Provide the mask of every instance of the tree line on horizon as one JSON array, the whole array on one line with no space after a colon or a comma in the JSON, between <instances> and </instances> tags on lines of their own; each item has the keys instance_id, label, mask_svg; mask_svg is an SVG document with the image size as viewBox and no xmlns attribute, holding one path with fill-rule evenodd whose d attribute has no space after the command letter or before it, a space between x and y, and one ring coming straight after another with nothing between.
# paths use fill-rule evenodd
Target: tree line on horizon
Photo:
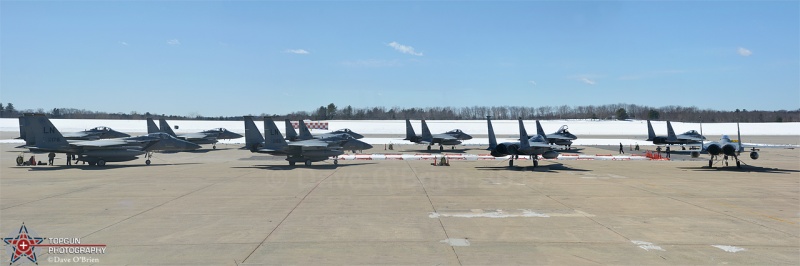
<instances>
[{"instance_id":1,"label":"tree line on horizon","mask_svg":"<svg viewBox=\"0 0 800 266\"><path fill-rule=\"evenodd\" d=\"M724 111L671 105L658 108L633 104L619 104L593 105L572 107L567 105L530 107L526 106L489 106L412 108L392 107L371 107L355 108L349 105L340 109L333 102L325 106L321 106L313 111L297 111L282 115L263 113L259 116L270 116L279 119L287 118L293 120L307 119L318 120L391 120L414 119L443 120L481 120L490 115L496 120L512 120L520 117L526 120L583 119L608 120L644 119L655 120L666 120L678 122L800 122L800 109L770 111L738 109L731 111ZM18 110L12 103L0 104L0 118L15 118L24 113L42 113L51 118L62 119L118 119L135 120L150 117L164 118L174 120L242 120L242 116L204 116L194 113L187 116L132 112L128 113L111 113L72 108L54 108L48 111L41 108Z\"/></svg>"}]
</instances>

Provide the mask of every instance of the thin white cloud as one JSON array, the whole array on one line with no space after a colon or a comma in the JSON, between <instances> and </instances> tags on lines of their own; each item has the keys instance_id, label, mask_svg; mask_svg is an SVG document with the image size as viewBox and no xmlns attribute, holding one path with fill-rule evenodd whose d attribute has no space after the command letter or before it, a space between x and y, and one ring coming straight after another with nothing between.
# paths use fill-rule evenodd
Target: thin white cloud
<instances>
[{"instance_id":1,"label":"thin white cloud","mask_svg":"<svg viewBox=\"0 0 800 266\"><path fill-rule=\"evenodd\" d=\"M752 51L749 50L745 48L741 47L740 46L737 50L737 52L739 55L747 57L748 56L752 55Z\"/></svg>"},{"instance_id":2,"label":"thin white cloud","mask_svg":"<svg viewBox=\"0 0 800 266\"><path fill-rule=\"evenodd\" d=\"M124 46L129 46L129 44L127 42L121 41L119 43Z\"/></svg>"},{"instance_id":3,"label":"thin white cloud","mask_svg":"<svg viewBox=\"0 0 800 266\"><path fill-rule=\"evenodd\" d=\"M285 53L298 54L309 54L311 53L303 49L289 49L285 51Z\"/></svg>"},{"instance_id":4,"label":"thin white cloud","mask_svg":"<svg viewBox=\"0 0 800 266\"><path fill-rule=\"evenodd\" d=\"M167 41L167 44L170 45L176 46L181 44L179 40L177 39L172 39Z\"/></svg>"},{"instance_id":5,"label":"thin white cloud","mask_svg":"<svg viewBox=\"0 0 800 266\"><path fill-rule=\"evenodd\" d=\"M383 60L370 59L366 60L346 61L340 63L344 66L351 67L392 67L401 66L402 64L396 60Z\"/></svg>"},{"instance_id":6,"label":"thin white cloud","mask_svg":"<svg viewBox=\"0 0 800 266\"><path fill-rule=\"evenodd\" d=\"M423 56L423 53L419 52L416 52L414 48L410 46L403 45L396 42L392 42L387 45L402 53L409 54L417 56Z\"/></svg>"},{"instance_id":7,"label":"thin white cloud","mask_svg":"<svg viewBox=\"0 0 800 266\"><path fill-rule=\"evenodd\" d=\"M533 80L529 81L533 86L536 86L538 84L534 81Z\"/></svg>"},{"instance_id":8,"label":"thin white cloud","mask_svg":"<svg viewBox=\"0 0 800 266\"><path fill-rule=\"evenodd\" d=\"M595 85L596 83L596 81L588 78L586 77L581 77L580 80L581 81L589 85Z\"/></svg>"}]
</instances>

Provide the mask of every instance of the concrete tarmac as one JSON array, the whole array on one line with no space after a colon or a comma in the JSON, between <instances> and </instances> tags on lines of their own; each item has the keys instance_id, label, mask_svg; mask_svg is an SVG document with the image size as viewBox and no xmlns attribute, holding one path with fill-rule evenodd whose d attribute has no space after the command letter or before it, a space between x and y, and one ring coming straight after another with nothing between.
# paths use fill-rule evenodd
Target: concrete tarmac
<instances>
[{"instance_id":1,"label":"concrete tarmac","mask_svg":"<svg viewBox=\"0 0 800 266\"><path fill-rule=\"evenodd\" d=\"M727 167L707 168L707 154L698 159L663 161L544 161L534 170L530 161L520 161L510 168L507 161L451 161L451 167L433 167L430 161L340 161L337 168L330 161L292 167L282 158L252 153L232 147L188 153L156 154L150 167L142 159L99 167L86 165L65 166L65 154L58 154L55 166L15 166L14 159L22 151L11 144L0 144L0 233L5 237L16 237L23 223L33 236L48 238L79 238L80 244L106 244L105 254L48 254L47 247L36 247L39 265L61 264L52 261L79 258L65 265L253 265L292 264L493 265L526 264L582 265L605 264L640 265L707 264L800 265L800 149L762 149L759 161L745 157L743 168ZM585 154L615 154L616 147L578 147ZM424 152L425 145L404 145L391 152ZM457 148L456 152L484 154L486 150ZM9 252L1 252L0 263L9 262ZM36 159L47 162L47 154L36 154ZM367 152L384 153L383 146Z\"/></svg>"}]
</instances>

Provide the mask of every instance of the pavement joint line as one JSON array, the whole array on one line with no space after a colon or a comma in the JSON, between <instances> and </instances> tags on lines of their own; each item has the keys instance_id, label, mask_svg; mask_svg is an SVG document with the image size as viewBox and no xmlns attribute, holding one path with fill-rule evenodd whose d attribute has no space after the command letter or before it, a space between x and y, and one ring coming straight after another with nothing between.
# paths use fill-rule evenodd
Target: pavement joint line
<instances>
[{"instance_id":1,"label":"pavement joint line","mask_svg":"<svg viewBox=\"0 0 800 266\"><path fill-rule=\"evenodd\" d=\"M65 195L73 193L79 192L93 188L98 187L96 186L88 186L90 187L86 187L68 192L54 195L46 197L31 201L11 206L6 207L1 209L0 210L4 210L32 203L48 199Z\"/></svg>"},{"instance_id":2,"label":"pavement joint line","mask_svg":"<svg viewBox=\"0 0 800 266\"><path fill-rule=\"evenodd\" d=\"M336 168L332 173L326 176L318 182L315 185L312 189L301 198L298 202L286 215L269 233L240 263L245 263L255 252L259 248L264 244L267 240L286 220L313 191L323 182L338 172L339 168Z\"/></svg>"},{"instance_id":3,"label":"pavement joint line","mask_svg":"<svg viewBox=\"0 0 800 266\"><path fill-rule=\"evenodd\" d=\"M200 191L217 184L224 182L224 181L220 181L200 188L187 193L172 199L157 205L138 213L123 219L107 226L86 235L83 238L87 237L95 233L99 232L116 225L135 217L142 214L162 206L166 204L184 197L194 193ZM238 176L239 177L245 175L245 174ZM226 181L228 179L223 179Z\"/></svg>"},{"instance_id":4,"label":"pavement joint line","mask_svg":"<svg viewBox=\"0 0 800 266\"><path fill-rule=\"evenodd\" d=\"M799 236L794 234L777 229L768 226L757 222L749 220L736 216L715 210L703 207L696 204L667 195L663 195L655 192L650 191L646 189L635 186L630 185L626 185L626 186L644 191L661 197L665 197L673 200L687 204L698 208L729 217L749 223L768 229L776 231L792 237L797 237ZM765 217L773 218L769 216Z\"/></svg>"},{"instance_id":5,"label":"pavement joint line","mask_svg":"<svg viewBox=\"0 0 800 266\"><path fill-rule=\"evenodd\" d=\"M410 164L409 161L405 161L408 166L420 184L431 206L431 207L435 213L438 212L433 203L428 192L423 183L414 169ZM450 239L449 235L444 225L443 224L441 217L437 218L444 233L446 237L446 239ZM459 265L463 265L456 251L454 246L450 245L450 247L457 260L459 264Z\"/></svg>"},{"instance_id":6,"label":"pavement joint line","mask_svg":"<svg viewBox=\"0 0 800 266\"><path fill-rule=\"evenodd\" d=\"M633 240L632 239L627 237L608 226L599 222L591 217L588 216L584 214L582 216L588 219L612 232L629 241ZM548 198L568 208L575 210L575 209L568 205L554 198L550 195L544 195Z\"/></svg>"}]
</instances>

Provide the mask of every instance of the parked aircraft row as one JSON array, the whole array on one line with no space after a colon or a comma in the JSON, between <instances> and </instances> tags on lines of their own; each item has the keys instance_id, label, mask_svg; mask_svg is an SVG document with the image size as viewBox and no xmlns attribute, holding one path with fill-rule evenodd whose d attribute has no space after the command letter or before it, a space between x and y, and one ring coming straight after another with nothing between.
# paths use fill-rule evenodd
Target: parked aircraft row
<instances>
[{"instance_id":1,"label":"parked aircraft row","mask_svg":"<svg viewBox=\"0 0 800 266\"><path fill-rule=\"evenodd\" d=\"M20 117L20 135L26 142L25 147L37 152L63 152L77 155L79 161L85 161L92 165L103 165L107 162L126 161L136 159L138 155L144 155L149 166L152 151L168 151L173 152L195 150L202 144L216 144L219 139L232 139L244 136L221 128L194 133L176 135L167 122L163 119L159 119L160 128L151 118L147 119L148 135L131 137L127 134L118 132L106 127L100 127L77 134L61 134L43 114L26 114ZM344 150L365 150L373 147L359 139L364 137L348 128L313 136L303 120L299 121L299 135L289 120L285 120L286 130L285 139L271 118L265 118L264 123L265 133L263 137L249 115L245 120L245 130L246 148L254 152L285 155L291 166L300 161L307 165L343 154ZM577 137L569 132L566 124L553 134L545 134L539 121L536 121L537 135L528 135L521 118L519 120L519 142L497 143L490 117L486 117L489 140L489 150L492 156L501 157L512 155L508 165L513 167L513 161L521 155L531 157L535 168L538 164L538 156L548 159L558 158L558 154L554 145L569 147ZM667 136L656 136L651 123L648 119L648 140L657 145L679 145L700 146L700 151L691 152L692 157L698 157L701 152L710 154L709 167L713 166L714 160L723 160L726 165L728 157L733 157L740 168L739 154L744 151L744 146L739 142L733 142L726 134L720 141L703 144L704 136L693 129L677 136L667 120ZM422 119L422 135L416 135L410 121L406 120L406 140L416 143L427 144L430 151L432 144L439 144L439 149L443 150L445 145L457 145L473 137L458 129L438 134L431 134L426 121ZM749 156L754 160L758 158L757 150L753 148ZM339 163L334 159L334 165Z\"/></svg>"}]
</instances>

